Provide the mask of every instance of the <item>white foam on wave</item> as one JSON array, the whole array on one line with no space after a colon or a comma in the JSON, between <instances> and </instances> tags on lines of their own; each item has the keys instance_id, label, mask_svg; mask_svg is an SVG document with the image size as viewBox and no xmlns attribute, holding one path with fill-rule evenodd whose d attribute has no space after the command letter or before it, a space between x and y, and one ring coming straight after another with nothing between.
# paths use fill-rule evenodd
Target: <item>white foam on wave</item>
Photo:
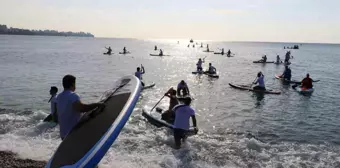
<instances>
[{"instance_id":1,"label":"white foam on wave","mask_svg":"<svg viewBox=\"0 0 340 168\"><path fill-rule=\"evenodd\" d=\"M340 166L340 151L339 147L328 144L321 145L307 144L300 144L288 142L284 142L273 144L262 142L254 138L249 139L243 134L210 133L203 130L197 136L189 137L187 141L180 150L173 149L174 141L171 131L167 131L162 128L156 128L148 124L138 113L133 115L125 126L120 135L104 157L100 163L100 167L107 168L125 168L146 167L151 168L162 167L166 168L179 167L200 167L204 168L231 167L288 167L292 166L323 167L333 167ZM59 137L59 127L54 124L48 123L42 123L41 120L48 115L42 112L35 112L27 116L16 116L12 114L0 115L0 120L6 122L10 125L19 126L0 136L0 151L11 151L18 154L20 157L47 161L54 153L61 141ZM29 124L23 127L20 124L24 122L29 122Z\"/></svg>"}]
</instances>

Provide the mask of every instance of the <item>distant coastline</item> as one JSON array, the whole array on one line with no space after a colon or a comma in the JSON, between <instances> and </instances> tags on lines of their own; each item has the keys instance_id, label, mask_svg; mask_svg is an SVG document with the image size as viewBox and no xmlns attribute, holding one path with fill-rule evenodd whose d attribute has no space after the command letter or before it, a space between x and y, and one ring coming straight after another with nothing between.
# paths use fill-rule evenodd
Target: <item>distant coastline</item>
<instances>
[{"instance_id":1,"label":"distant coastline","mask_svg":"<svg viewBox=\"0 0 340 168\"><path fill-rule=\"evenodd\" d=\"M1 25L0 23L0 36L1 34L12 35L29 35L48 36L67 36L86 37L94 37L94 35L90 33L86 32L70 32L72 31L64 32L60 32L56 30L33 30L17 28L11 28L13 27L7 28L7 25Z\"/></svg>"}]
</instances>

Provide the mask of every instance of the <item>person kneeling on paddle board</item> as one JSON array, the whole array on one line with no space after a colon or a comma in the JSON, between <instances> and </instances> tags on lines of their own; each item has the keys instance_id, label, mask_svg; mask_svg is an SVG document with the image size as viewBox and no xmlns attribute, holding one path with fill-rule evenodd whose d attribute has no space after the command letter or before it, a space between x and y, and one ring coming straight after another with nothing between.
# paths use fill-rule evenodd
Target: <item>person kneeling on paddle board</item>
<instances>
[{"instance_id":1,"label":"person kneeling on paddle board","mask_svg":"<svg viewBox=\"0 0 340 168\"><path fill-rule=\"evenodd\" d=\"M106 54L110 55L112 51L111 47L106 48L105 46L105 48L108 50Z\"/></svg>"},{"instance_id":2,"label":"person kneeling on paddle board","mask_svg":"<svg viewBox=\"0 0 340 168\"><path fill-rule=\"evenodd\" d=\"M190 95L189 89L185 81L183 79L177 86L177 95L180 96L184 96L182 97Z\"/></svg>"},{"instance_id":3,"label":"person kneeling on paddle board","mask_svg":"<svg viewBox=\"0 0 340 168\"><path fill-rule=\"evenodd\" d=\"M57 96L58 88L55 86L53 86L51 87L49 92L50 92L51 97L48 102L50 103L51 112L52 120L49 120L54 122L57 123L58 123L57 107Z\"/></svg>"},{"instance_id":4,"label":"person kneeling on paddle board","mask_svg":"<svg viewBox=\"0 0 340 168\"><path fill-rule=\"evenodd\" d=\"M313 88L313 83L312 85L313 81L310 77L309 73L307 73L306 78L303 79L301 83L301 88L305 89L309 89Z\"/></svg>"},{"instance_id":5,"label":"person kneeling on paddle board","mask_svg":"<svg viewBox=\"0 0 340 168\"><path fill-rule=\"evenodd\" d=\"M230 57L231 55L231 53L230 48L227 53L227 56Z\"/></svg>"},{"instance_id":6,"label":"person kneeling on paddle board","mask_svg":"<svg viewBox=\"0 0 340 168\"><path fill-rule=\"evenodd\" d=\"M75 77L71 75L67 75L63 78L62 82L64 89L64 91L59 94L57 98L58 120L59 120L60 130L60 134L62 141L78 122L82 116L83 113L90 111L96 108L103 108L105 105L102 103L84 104L80 99L79 95L74 92L76 88L76 77Z\"/></svg>"},{"instance_id":7,"label":"person kneeling on paddle board","mask_svg":"<svg viewBox=\"0 0 340 168\"><path fill-rule=\"evenodd\" d=\"M195 114L195 110L190 107L191 102L191 98L189 97L187 97L183 99L184 104L175 106L173 110L175 113L174 132L175 147L176 149L180 149L182 141L184 142L187 136L186 135L190 127L190 117L192 118L193 126L196 134L198 131Z\"/></svg>"},{"instance_id":8,"label":"person kneeling on paddle board","mask_svg":"<svg viewBox=\"0 0 340 168\"><path fill-rule=\"evenodd\" d=\"M267 56L265 54L260 61L262 62L266 62L267 60Z\"/></svg>"},{"instance_id":9,"label":"person kneeling on paddle board","mask_svg":"<svg viewBox=\"0 0 340 168\"><path fill-rule=\"evenodd\" d=\"M285 69L282 75L280 76L283 78L285 79L283 80L290 81L291 79L291 69L287 66L285 66Z\"/></svg>"},{"instance_id":10,"label":"person kneeling on paddle board","mask_svg":"<svg viewBox=\"0 0 340 168\"><path fill-rule=\"evenodd\" d=\"M211 74L216 74L216 69L213 65L212 67L212 63L209 63L209 67L207 72L206 70L206 73Z\"/></svg>"},{"instance_id":11,"label":"person kneeling on paddle board","mask_svg":"<svg viewBox=\"0 0 340 168\"><path fill-rule=\"evenodd\" d=\"M173 113L173 109L177 104L178 106L178 100L176 96L176 90L175 90L172 88L171 88L163 95L170 98L169 106L168 110L161 114L162 118L161 119L169 123L173 124L175 116L174 111Z\"/></svg>"},{"instance_id":12,"label":"person kneeling on paddle board","mask_svg":"<svg viewBox=\"0 0 340 168\"><path fill-rule=\"evenodd\" d=\"M252 88L255 90L266 90L264 80L264 74L263 76L262 72L260 72L257 74L257 78L256 82L253 83L256 84L258 83L258 85Z\"/></svg>"},{"instance_id":13,"label":"person kneeling on paddle board","mask_svg":"<svg viewBox=\"0 0 340 168\"><path fill-rule=\"evenodd\" d=\"M276 64L280 64L281 62L280 56L278 54L277 57Z\"/></svg>"},{"instance_id":14,"label":"person kneeling on paddle board","mask_svg":"<svg viewBox=\"0 0 340 168\"><path fill-rule=\"evenodd\" d=\"M160 51L159 56L163 56L163 50L161 48Z\"/></svg>"},{"instance_id":15,"label":"person kneeling on paddle board","mask_svg":"<svg viewBox=\"0 0 340 168\"><path fill-rule=\"evenodd\" d=\"M199 58L199 59L196 65L197 65L197 72L201 72L203 69L202 68L202 64L203 62L201 58Z\"/></svg>"},{"instance_id":16,"label":"person kneeling on paddle board","mask_svg":"<svg viewBox=\"0 0 340 168\"><path fill-rule=\"evenodd\" d=\"M141 67L137 67L137 71L135 72L135 76L140 80L143 87L145 86L143 82L142 81L142 74L146 73L145 72L145 70L142 64Z\"/></svg>"}]
</instances>

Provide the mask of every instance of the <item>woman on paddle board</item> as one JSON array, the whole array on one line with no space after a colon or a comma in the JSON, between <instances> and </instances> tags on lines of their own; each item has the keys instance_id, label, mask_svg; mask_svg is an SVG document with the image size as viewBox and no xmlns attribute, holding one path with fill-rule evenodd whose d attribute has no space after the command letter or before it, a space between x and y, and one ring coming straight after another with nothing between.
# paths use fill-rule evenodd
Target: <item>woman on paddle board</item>
<instances>
[{"instance_id":1,"label":"woman on paddle board","mask_svg":"<svg viewBox=\"0 0 340 168\"><path fill-rule=\"evenodd\" d=\"M259 84L252 89L256 90L264 90L265 91L266 90L264 80L264 74L263 76L262 72L260 72L257 74L257 78L256 82L253 83L255 84Z\"/></svg>"}]
</instances>

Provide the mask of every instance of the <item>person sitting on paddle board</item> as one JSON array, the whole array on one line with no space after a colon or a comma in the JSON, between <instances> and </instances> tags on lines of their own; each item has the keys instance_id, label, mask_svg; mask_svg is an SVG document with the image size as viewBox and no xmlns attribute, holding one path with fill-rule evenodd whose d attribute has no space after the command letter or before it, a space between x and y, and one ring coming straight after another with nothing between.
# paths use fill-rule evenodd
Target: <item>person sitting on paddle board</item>
<instances>
[{"instance_id":1,"label":"person sitting on paddle board","mask_svg":"<svg viewBox=\"0 0 340 168\"><path fill-rule=\"evenodd\" d=\"M163 56L163 50L161 48L160 51L159 56Z\"/></svg>"},{"instance_id":2,"label":"person sitting on paddle board","mask_svg":"<svg viewBox=\"0 0 340 168\"><path fill-rule=\"evenodd\" d=\"M157 50L157 47L156 44L154 50Z\"/></svg>"},{"instance_id":3,"label":"person sitting on paddle board","mask_svg":"<svg viewBox=\"0 0 340 168\"><path fill-rule=\"evenodd\" d=\"M209 63L209 67L207 72L206 70L206 73L211 74L216 74L216 69L213 65L212 67L212 63Z\"/></svg>"},{"instance_id":4,"label":"person sitting on paddle board","mask_svg":"<svg viewBox=\"0 0 340 168\"><path fill-rule=\"evenodd\" d=\"M282 75L281 74L281 78L284 78L284 80L289 81L291 80L291 69L287 66L285 66L285 69Z\"/></svg>"},{"instance_id":5,"label":"person sitting on paddle board","mask_svg":"<svg viewBox=\"0 0 340 168\"><path fill-rule=\"evenodd\" d=\"M301 83L301 88L308 89L314 88L313 87L313 83L312 85L313 81L310 77L309 73L307 73L306 78L303 79Z\"/></svg>"},{"instance_id":6,"label":"person sitting on paddle board","mask_svg":"<svg viewBox=\"0 0 340 168\"><path fill-rule=\"evenodd\" d=\"M145 72L145 70L142 64L141 67L137 67L137 71L135 72L135 76L140 80L143 87L145 86L143 82L142 81L142 74L146 73Z\"/></svg>"},{"instance_id":7,"label":"person sitting on paddle board","mask_svg":"<svg viewBox=\"0 0 340 168\"><path fill-rule=\"evenodd\" d=\"M106 54L109 54L110 55L112 51L111 47L109 46L108 48L104 47L108 50Z\"/></svg>"},{"instance_id":8,"label":"person sitting on paddle board","mask_svg":"<svg viewBox=\"0 0 340 168\"><path fill-rule=\"evenodd\" d=\"M190 118L192 118L193 126L196 134L198 131L197 124L195 115L195 111L194 109L190 107L191 102L191 98L189 97L187 97L183 99L183 103L185 104L178 105L173 108L174 113L175 111L174 131L175 148L178 149L182 148L181 147L181 143L185 141L187 137L186 135L189 130L190 126Z\"/></svg>"},{"instance_id":9,"label":"person sitting on paddle board","mask_svg":"<svg viewBox=\"0 0 340 168\"><path fill-rule=\"evenodd\" d=\"M49 92L50 92L51 97L48 102L50 103L51 112L52 120L50 120L56 123L58 123L57 105L57 96L58 88L55 86L53 86L51 87Z\"/></svg>"},{"instance_id":10,"label":"person sitting on paddle board","mask_svg":"<svg viewBox=\"0 0 340 168\"><path fill-rule=\"evenodd\" d=\"M126 46L125 48L124 46L123 51L124 54L127 53Z\"/></svg>"},{"instance_id":11,"label":"person sitting on paddle board","mask_svg":"<svg viewBox=\"0 0 340 168\"><path fill-rule=\"evenodd\" d=\"M84 104L80 99L79 95L74 92L76 88L76 77L75 77L71 75L66 75L65 77L64 75L62 82L64 89L64 91L60 93L57 97L57 101L58 117L60 128L60 134L62 141L66 136L73 128L78 122L80 119L83 113L90 111L96 108L103 108L105 105L102 103Z\"/></svg>"},{"instance_id":12,"label":"person sitting on paddle board","mask_svg":"<svg viewBox=\"0 0 340 168\"><path fill-rule=\"evenodd\" d=\"M260 61L262 62L266 62L267 60L267 56L265 54Z\"/></svg>"},{"instance_id":13,"label":"person sitting on paddle board","mask_svg":"<svg viewBox=\"0 0 340 168\"><path fill-rule=\"evenodd\" d=\"M264 80L264 74L263 76L262 72L259 72L257 75L257 81L253 83L255 84L259 84L256 86L252 88L255 90L266 90Z\"/></svg>"},{"instance_id":14,"label":"person sitting on paddle board","mask_svg":"<svg viewBox=\"0 0 340 168\"><path fill-rule=\"evenodd\" d=\"M177 95L180 96L184 96L182 97L190 95L189 89L185 81L183 80L178 84L177 89Z\"/></svg>"},{"instance_id":15,"label":"person sitting on paddle board","mask_svg":"<svg viewBox=\"0 0 340 168\"><path fill-rule=\"evenodd\" d=\"M277 64L281 63L281 60L279 55L277 55L276 62Z\"/></svg>"},{"instance_id":16,"label":"person sitting on paddle board","mask_svg":"<svg viewBox=\"0 0 340 168\"><path fill-rule=\"evenodd\" d=\"M197 65L197 72L201 72L203 70L202 67L203 62L201 58L199 58L199 59L196 65Z\"/></svg>"},{"instance_id":17,"label":"person sitting on paddle board","mask_svg":"<svg viewBox=\"0 0 340 168\"><path fill-rule=\"evenodd\" d=\"M227 56L230 57L231 55L231 53L230 48L227 53Z\"/></svg>"},{"instance_id":18,"label":"person sitting on paddle board","mask_svg":"<svg viewBox=\"0 0 340 168\"><path fill-rule=\"evenodd\" d=\"M176 96L176 92L177 93L175 89L171 88L163 95L170 98L169 106L168 110L163 113L162 112L161 119L171 124L173 124L175 115L174 116L174 112L172 111L175 106L178 105L178 100Z\"/></svg>"}]
</instances>

